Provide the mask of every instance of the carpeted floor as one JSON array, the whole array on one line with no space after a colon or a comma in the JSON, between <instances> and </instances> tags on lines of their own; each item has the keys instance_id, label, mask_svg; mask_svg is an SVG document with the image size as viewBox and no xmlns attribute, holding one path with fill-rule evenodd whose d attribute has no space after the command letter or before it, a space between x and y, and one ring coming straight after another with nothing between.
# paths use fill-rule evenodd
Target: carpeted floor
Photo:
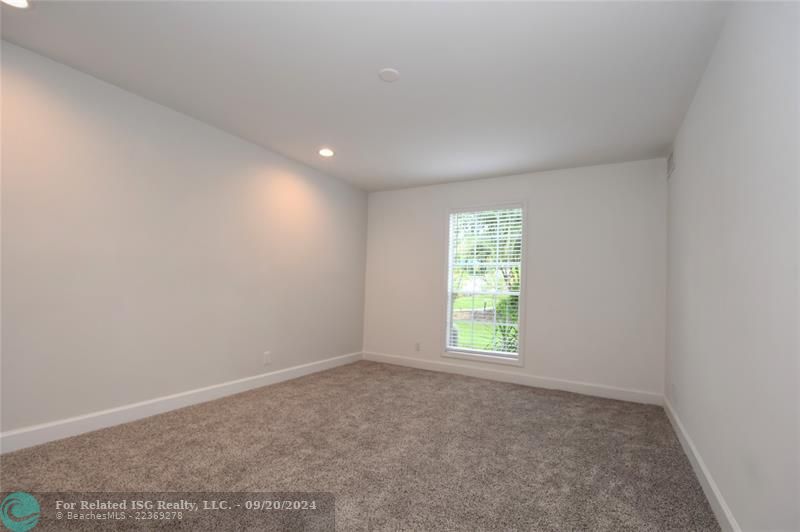
<instances>
[{"instance_id":1,"label":"carpeted floor","mask_svg":"<svg viewBox=\"0 0 800 532\"><path fill-rule=\"evenodd\" d=\"M363 361L313 375L115 427L1 456L2 490L161 491L330 491L336 495L336 528L343 530L385 529L396 530L720 530L710 508L662 408Z\"/></svg>"}]
</instances>

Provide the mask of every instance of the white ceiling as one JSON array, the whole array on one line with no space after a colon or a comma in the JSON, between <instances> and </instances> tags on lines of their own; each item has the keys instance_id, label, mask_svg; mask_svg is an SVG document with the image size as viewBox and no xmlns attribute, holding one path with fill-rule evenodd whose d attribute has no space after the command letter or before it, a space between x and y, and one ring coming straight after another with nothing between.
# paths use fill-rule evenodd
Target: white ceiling
<instances>
[{"instance_id":1,"label":"white ceiling","mask_svg":"<svg viewBox=\"0 0 800 532\"><path fill-rule=\"evenodd\" d=\"M144 2L32 2L34 7L24 11L2 6L2 37L364 188L374 190L549 169L665 156L690 101L728 7L718 3L384 3ZM376 72L385 66L399 69L402 78L392 85L380 81ZM324 144L336 149L336 157L323 160L316 152Z\"/></svg>"}]
</instances>

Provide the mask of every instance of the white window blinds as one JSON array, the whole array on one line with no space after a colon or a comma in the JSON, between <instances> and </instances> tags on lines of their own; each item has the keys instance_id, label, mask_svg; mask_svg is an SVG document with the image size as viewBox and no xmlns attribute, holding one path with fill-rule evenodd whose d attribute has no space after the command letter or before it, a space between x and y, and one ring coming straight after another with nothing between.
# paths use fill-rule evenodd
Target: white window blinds
<instances>
[{"instance_id":1,"label":"white window blinds","mask_svg":"<svg viewBox=\"0 0 800 532\"><path fill-rule=\"evenodd\" d=\"M516 360L519 356L519 317L522 264L523 218L522 208L504 208L499 209L452 213L450 218L449 244L447 350L506 358Z\"/></svg>"}]
</instances>

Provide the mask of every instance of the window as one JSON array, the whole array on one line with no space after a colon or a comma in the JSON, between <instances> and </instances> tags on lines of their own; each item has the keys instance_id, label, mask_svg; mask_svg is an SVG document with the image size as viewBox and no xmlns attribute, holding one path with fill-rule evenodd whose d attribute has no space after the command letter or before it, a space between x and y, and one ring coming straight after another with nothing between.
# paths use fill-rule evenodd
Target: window
<instances>
[{"instance_id":1,"label":"window","mask_svg":"<svg viewBox=\"0 0 800 532\"><path fill-rule=\"evenodd\" d=\"M523 208L515 207L451 213L449 224L448 307L446 352L448 356L462 356L509 363L520 363L520 299L522 279Z\"/></svg>"}]
</instances>

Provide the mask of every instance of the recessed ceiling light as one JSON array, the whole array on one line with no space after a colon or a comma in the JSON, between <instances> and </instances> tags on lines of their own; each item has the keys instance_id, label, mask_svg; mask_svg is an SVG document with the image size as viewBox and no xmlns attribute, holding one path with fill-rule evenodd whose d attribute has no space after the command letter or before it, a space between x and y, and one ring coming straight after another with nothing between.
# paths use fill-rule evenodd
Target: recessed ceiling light
<instances>
[{"instance_id":1,"label":"recessed ceiling light","mask_svg":"<svg viewBox=\"0 0 800 532\"><path fill-rule=\"evenodd\" d=\"M385 68L379 71L379 76L382 81L390 83L399 80L400 74L398 70L391 68Z\"/></svg>"},{"instance_id":2,"label":"recessed ceiling light","mask_svg":"<svg viewBox=\"0 0 800 532\"><path fill-rule=\"evenodd\" d=\"M28 0L0 0L3 3L16 8L24 9L29 7L29 3Z\"/></svg>"},{"instance_id":3,"label":"recessed ceiling light","mask_svg":"<svg viewBox=\"0 0 800 532\"><path fill-rule=\"evenodd\" d=\"M328 158L334 156L334 151L331 149L326 147L322 147L318 152L320 156Z\"/></svg>"}]
</instances>

